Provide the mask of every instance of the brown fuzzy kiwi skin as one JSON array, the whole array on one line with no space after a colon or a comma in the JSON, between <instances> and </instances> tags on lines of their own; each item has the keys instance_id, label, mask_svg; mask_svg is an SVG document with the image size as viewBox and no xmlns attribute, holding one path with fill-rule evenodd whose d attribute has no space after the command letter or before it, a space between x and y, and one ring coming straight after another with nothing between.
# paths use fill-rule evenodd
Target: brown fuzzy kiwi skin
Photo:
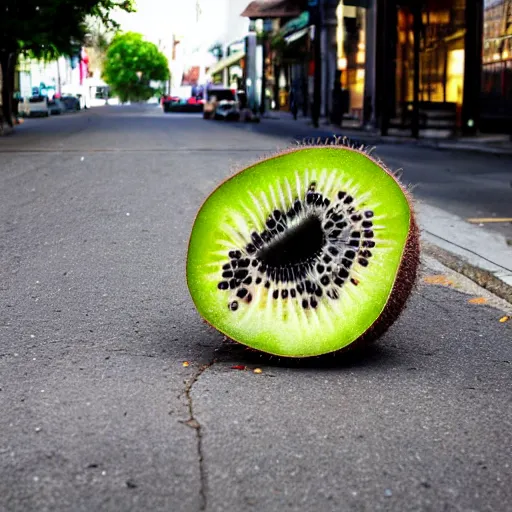
<instances>
[{"instance_id":1,"label":"brown fuzzy kiwi skin","mask_svg":"<svg viewBox=\"0 0 512 512\"><path fill-rule=\"evenodd\" d=\"M311 361L334 357L354 351L359 351L366 345L380 338L398 318L403 310L415 284L420 260L420 242L419 229L416 221L410 193L401 183L395 174L379 159L370 154L373 148L352 145L348 139L340 138L334 143L322 145L320 139L312 143L305 142L296 147L289 148L272 155L267 155L227 178L216 187L208 197L236 175L261 162L306 149L341 149L354 151L363 154L375 163L395 181L405 194L410 210L410 221L408 235L395 281L385 306L379 316L371 326L355 340L345 347L328 353L315 356L284 356L263 352L246 346L248 352L264 355L285 365L287 361L292 365L297 362L303 360ZM237 340L233 340L213 325L203 318L206 324L222 334L228 339L240 344ZM199 213L199 208L194 223Z\"/></svg>"}]
</instances>

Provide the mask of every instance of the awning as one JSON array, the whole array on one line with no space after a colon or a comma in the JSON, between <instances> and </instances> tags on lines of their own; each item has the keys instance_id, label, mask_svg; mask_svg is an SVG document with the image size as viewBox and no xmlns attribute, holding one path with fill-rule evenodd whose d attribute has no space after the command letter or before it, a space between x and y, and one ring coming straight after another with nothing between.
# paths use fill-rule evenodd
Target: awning
<instances>
[{"instance_id":1,"label":"awning","mask_svg":"<svg viewBox=\"0 0 512 512\"><path fill-rule=\"evenodd\" d=\"M216 63L211 66L207 73L212 76L220 72L224 69L233 65L240 61L245 55L245 51L240 51L232 54L222 59Z\"/></svg>"},{"instance_id":2,"label":"awning","mask_svg":"<svg viewBox=\"0 0 512 512\"><path fill-rule=\"evenodd\" d=\"M241 14L242 17L247 17L252 19L265 18L295 17L301 15L301 10L294 0L259 0L250 2Z\"/></svg>"},{"instance_id":3,"label":"awning","mask_svg":"<svg viewBox=\"0 0 512 512\"><path fill-rule=\"evenodd\" d=\"M280 34L284 37L293 33L304 29L309 26L310 20L310 16L308 11L304 11L297 17L287 22L280 30Z\"/></svg>"}]
</instances>

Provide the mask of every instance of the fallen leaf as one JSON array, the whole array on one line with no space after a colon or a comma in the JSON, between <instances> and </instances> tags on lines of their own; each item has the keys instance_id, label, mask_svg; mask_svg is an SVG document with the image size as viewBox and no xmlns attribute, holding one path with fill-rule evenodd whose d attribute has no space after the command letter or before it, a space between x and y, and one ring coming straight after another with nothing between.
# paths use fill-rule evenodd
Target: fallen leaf
<instances>
[{"instance_id":1,"label":"fallen leaf","mask_svg":"<svg viewBox=\"0 0 512 512\"><path fill-rule=\"evenodd\" d=\"M182 363L183 367L188 367L189 365L189 363L190 362L186 361Z\"/></svg>"},{"instance_id":2,"label":"fallen leaf","mask_svg":"<svg viewBox=\"0 0 512 512\"><path fill-rule=\"evenodd\" d=\"M234 365L230 368L236 370L245 370L246 368L246 366L242 365Z\"/></svg>"},{"instance_id":3,"label":"fallen leaf","mask_svg":"<svg viewBox=\"0 0 512 512\"><path fill-rule=\"evenodd\" d=\"M484 304L488 302L488 299L487 299L483 297L479 297L470 299L469 300L468 302L472 304Z\"/></svg>"},{"instance_id":4,"label":"fallen leaf","mask_svg":"<svg viewBox=\"0 0 512 512\"><path fill-rule=\"evenodd\" d=\"M453 285L453 281L452 281L445 276L443 275L431 275L433 276L428 276L424 277L424 282L428 284L439 285L449 286Z\"/></svg>"},{"instance_id":5,"label":"fallen leaf","mask_svg":"<svg viewBox=\"0 0 512 512\"><path fill-rule=\"evenodd\" d=\"M252 371L256 374L260 374L262 373L262 369L260 368L256 368Z\"/></svg>"},{"instance_id":6,"label":"fallen leaf","mask_svg":"<svg viewBox=\"0 0 512 512\"><path fill-rule=\"evenodd\" d=\"M504 323L510 320L510 317L508 316L503 316L499 321L500 323Z\"/></svg>"}]
</instances>

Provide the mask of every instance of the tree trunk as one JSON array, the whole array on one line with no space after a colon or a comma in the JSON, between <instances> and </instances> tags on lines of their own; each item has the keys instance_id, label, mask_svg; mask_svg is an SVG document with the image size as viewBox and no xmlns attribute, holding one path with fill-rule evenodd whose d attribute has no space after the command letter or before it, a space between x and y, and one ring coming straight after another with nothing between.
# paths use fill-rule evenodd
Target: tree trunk
<instances>
[{"instance_id":1,"label":"tree trunk","mask_svg":"<svg viewBox=\"0 0 512 512\"><path fill-rule=\"evenodd\" d=\"M3 116L8 125L12 127L13 125L12 104L13 96L14 80L15 62L16 60L15 53L2 50L0 53L0 63L2 74L2 102Z\"/></svg>"}]
</instances>

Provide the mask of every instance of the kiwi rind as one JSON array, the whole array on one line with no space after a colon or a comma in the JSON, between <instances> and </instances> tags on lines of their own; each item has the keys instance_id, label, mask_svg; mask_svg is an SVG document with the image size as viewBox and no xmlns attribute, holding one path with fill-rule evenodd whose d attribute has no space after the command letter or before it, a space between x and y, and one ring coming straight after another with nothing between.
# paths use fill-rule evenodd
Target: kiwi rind
<instances>
[{"instance_id":1,"label":"kiwi rind","mask_svg":"<svg viewBox=\"0 0 512 512\"><path fill-rule=\"evenodd\" d=\"M360 146L355 147L346 140L338 140L336 144L322 145L305 143L298 147L290 148L270 156L265 157L241 170L240 173L255 166L259 163L271 160L289 153L294 153L306 149L342 149L364 154L367 158L371 160L384 172L392 178L404 194L410 212L408 233L390 294L381 312L375 321L360 335L353 341L343 348L331 351L330 353L342 352L363 345L380 337L394 322L402 311L414 285L419 261L419 234L413 211L411 196L395 175L381 161L370 154L373 149ZM276 353L277 357L293 358L316 357L321 356L324 352L316 354L309 354L301 355ZM214 328L222 332L229 338L232 337L206 319L204 320ZM238 173L229 177L214 190L211 195L228 181L235 177ZM187 271L187 280L190 290L189 275ZM233 340L244 344L244 340ZM268 354L274 353L265 349ZM253 349L257 351L262 349Z\"/></svg>"}]
</instances>

